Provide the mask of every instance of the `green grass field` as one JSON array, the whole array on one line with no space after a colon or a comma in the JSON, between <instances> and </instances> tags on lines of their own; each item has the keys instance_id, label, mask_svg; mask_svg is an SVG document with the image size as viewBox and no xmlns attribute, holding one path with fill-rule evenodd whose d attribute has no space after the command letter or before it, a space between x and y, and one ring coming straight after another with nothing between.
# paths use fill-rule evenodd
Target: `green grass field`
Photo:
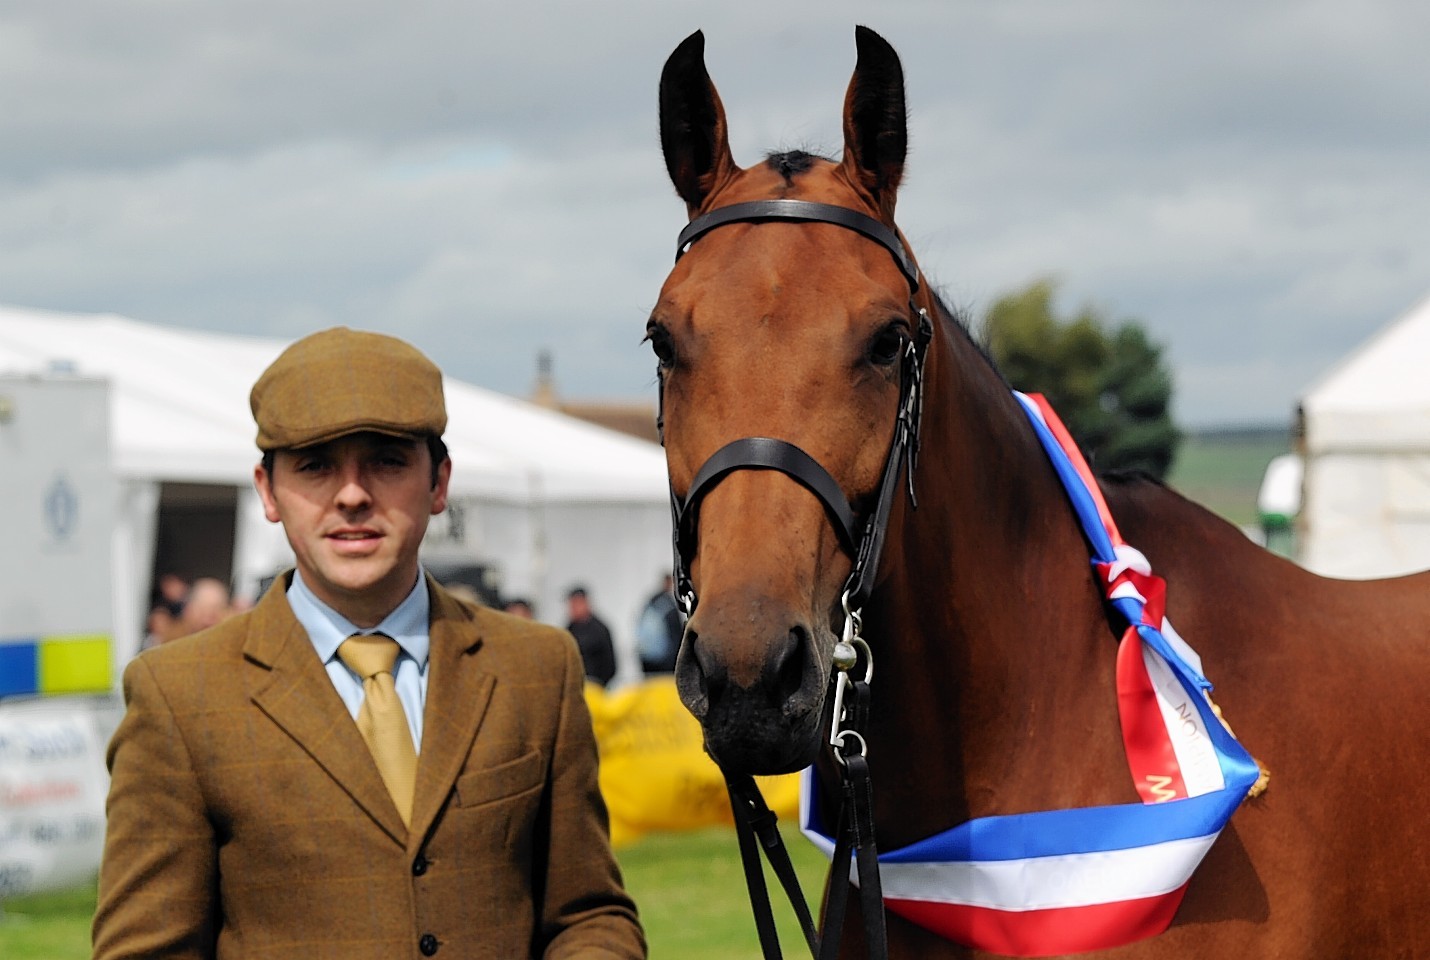
<instances>
[{"instance_id":1,"label":"green grass field","mask_svg":"<svg viewBox=\"0 0 1430 960\"><path fill-rule=\"evenodd\" d=\"M91 884L74 890L36 895L6 902L0 905L0 956L8 960L86 960L89 956L89 927L95 904L95 887Z\"/></svg>"},{"instance_id":2,"label":"green grass field","mask_svg":"<svg viewBox=\"0 0 1430 960\"><path fill-rule=\"evenodd\" d=\"M735 836L731 829L712 828L688 833L652 834L618 852L628 888L640 910L650 946L650 956L658 960L759 960L760 953L747 897ZM0 920L0 958L7 960L86 960L89 956L89 927L95 904L95 887L91 884L66 892L33 896L5 902ZM817 899L821 893L826 862L822 856L787 823L785 839L808 896ZM805 950L792 912L776 893L776 914L786 955L796 956ZM778 882L768 876L772 889L778 891Z\"/></svg>"},{"instance_id":3,"label":"green grass field","mask_svg":"<svg viewBox=\"0 0 1430 960\"><path fill-rule=\"evenodd\" d=\"M730 829L714 828L690 833L649 835L631 846L618 851L628 888L641 911L653 959L676 958L680 960L757 960L761 957L734 832ZM787 822L784 826L785 842L815 914L827 868L827 860ZM776 917L785 956L796 957L807 952L794 915L784 899L777 880L766 868L766 877L775 901Z\"/></svg>"},{"instance_id":4,"label":"green grass field","mask_svg":"<svg viewBox=\"0 0 1430 960\"><path fill-rule=\"evenodd\" d=\"M1256 498L1266 466L1275 456L1290 451L1290 431L1268 428L1242 431L1211 431L1189 434L1183 440L1166 482L1174 489L1233 523L1248 524L1256 521Z\"/></svg>"}]
</instances>

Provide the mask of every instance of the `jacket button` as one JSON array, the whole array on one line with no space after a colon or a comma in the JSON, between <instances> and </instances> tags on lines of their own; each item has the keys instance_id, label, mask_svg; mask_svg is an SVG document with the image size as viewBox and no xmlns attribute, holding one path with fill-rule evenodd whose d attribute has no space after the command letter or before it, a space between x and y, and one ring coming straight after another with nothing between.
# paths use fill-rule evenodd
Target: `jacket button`
<instances>
[{"instance_id":1,"label":"jacket button","mask_svg":"<svg viewBox=\"0 0 1430 960\"><path fill-rule=\"evenodd\" d=\"M420 877L426 873L430 863L424 855L418 854L412 865L412 875Z\"/></svg>"},{"instance_id":2,"label":"jacket button","mask_svg":"<svg viewBox=\"0 0 1430 960\"><path fill-rule=\"evenodd\" d=\"M431 957L438 951L439 943L437 939L434 935L427 933L420 938L418 946L421 953L425 956Z\"/></svg>"}]
</instances>

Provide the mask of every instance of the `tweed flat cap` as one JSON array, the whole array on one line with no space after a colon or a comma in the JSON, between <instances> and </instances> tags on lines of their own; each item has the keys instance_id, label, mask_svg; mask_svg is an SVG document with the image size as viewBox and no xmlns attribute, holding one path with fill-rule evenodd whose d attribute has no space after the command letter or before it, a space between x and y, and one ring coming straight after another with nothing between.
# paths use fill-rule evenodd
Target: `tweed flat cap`
<instances>
[{"instance_id":1,"label":"tweed flat cap","mask_svg":"<svg viewBox=\"0 0 1430 960\"><path fill-rule=\"evenodd\" d=\"M390 336L338 327L312 334L293 343L266 369L251 389L250 405L258 430L256 445L262 451L305 447L363 431L413 438L443 434L447 422L441 372L424 354L406 342Z\"/></svg>"}]
</instances>

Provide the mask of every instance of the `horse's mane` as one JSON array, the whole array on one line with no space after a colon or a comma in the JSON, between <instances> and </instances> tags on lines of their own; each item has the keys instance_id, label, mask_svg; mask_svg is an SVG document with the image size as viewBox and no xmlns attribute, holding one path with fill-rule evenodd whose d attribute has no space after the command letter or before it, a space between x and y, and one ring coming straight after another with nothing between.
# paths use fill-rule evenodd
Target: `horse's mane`
<instances>
[{"instance_id":1,"label":"horse's mane","mask_svg":"<svg viewBox=\"0 0 1430 960\"><path fill-rule=\"evenodd\" d=\"M951 307L941 290L930 290L939 312L947 321L945 325L964 338L978 353L1010 393L1015 389L1001 369L989 349L984 337L975 336L970 327L970 314L964 309ZM1079 444L1083 454L1097 477L1117 486L1129 486L1144 483L1157 487L1166 487L1165 482L1141 467L1120 467L1100 469L1087 449Z\"/></svg>"},{"instance_id":2,"label":"horse's mane","mask_svg":"<svg viewBox=\"0 0 1430 960\"><path fill-rule=\"evenodd\" d=\"M995 361L980 337L975 336L972 329L972 318L970 312L964 307L951 305L942 288L930 284L929 292L939 312L957 332L961 334L982 356L991 367L1002 376ZM929 282L927 275L924 275L925 282Z\"/></svg>"},{"instance_id":3,"label":"horse's mane","mask_svg":"<svg viewBox=\"0 0 1430 960\"><path fill-rule=\"evenodd\" d=\"M1129 468L1114 468L1097 472L1098 477L1114 485L1125 486L1141 483L1146 483L1161 487L1167 486L1164 481L1144 469L1135 467Z\"/></svg>"}]
</instances>

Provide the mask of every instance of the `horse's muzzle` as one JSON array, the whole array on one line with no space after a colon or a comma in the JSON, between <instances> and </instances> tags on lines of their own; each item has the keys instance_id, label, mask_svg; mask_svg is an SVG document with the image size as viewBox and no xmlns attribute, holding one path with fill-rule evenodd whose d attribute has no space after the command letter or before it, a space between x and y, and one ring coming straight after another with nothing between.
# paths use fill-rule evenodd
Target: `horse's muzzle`
<instances>
[{"instance_id":1,"label":"horse's muzzle","mask_svg":"<svg viewBox=\"0 0 1430 960\"><path fill-rule=\"evenodd\" d=\"M810 628L799 622L765 638L750 636L764 631L747 620L740 638L732 637L716 617L702 621L699 609L688 627L676 665L675 679L682 702L703 725L706 749L726 773L775 774L801 769L812 761L816 753L827 671L821 668Z\"/></svg>"}]
</instances>

